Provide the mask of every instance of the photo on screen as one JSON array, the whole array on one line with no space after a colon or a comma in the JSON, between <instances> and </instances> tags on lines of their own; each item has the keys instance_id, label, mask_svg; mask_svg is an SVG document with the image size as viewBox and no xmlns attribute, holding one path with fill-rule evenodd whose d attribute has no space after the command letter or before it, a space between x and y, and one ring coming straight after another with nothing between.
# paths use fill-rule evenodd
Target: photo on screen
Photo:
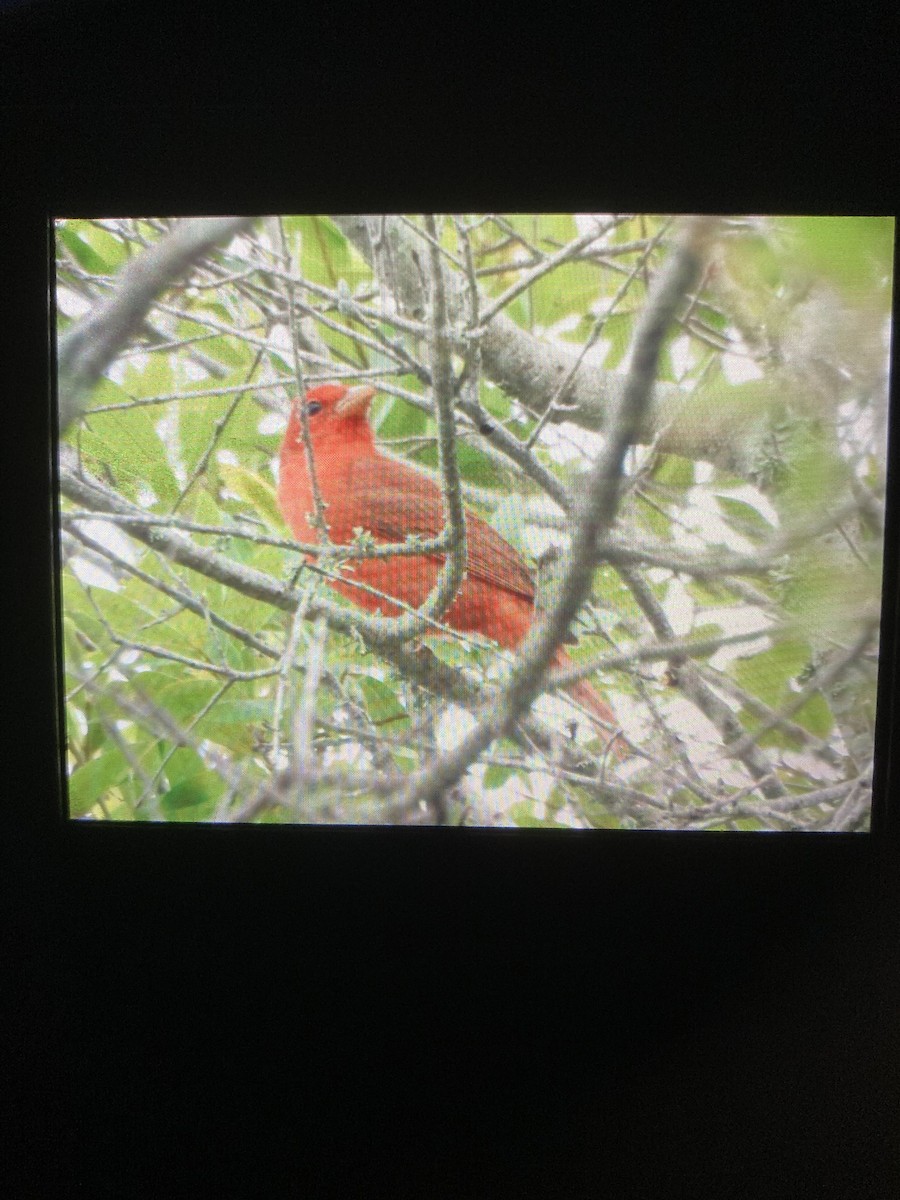
<instances>
[{"instance_id":1,"label":"photo on screen","mask_svg":"<svg viewBox=\"0 0 900 1200\"><path fill-rule=\"evenodd\" d=\"M306 215L248 217L59 217L54 220L60 596L68 816L81 821L505 827L516 829L866 832L870 827L884 543L894 221L885 217L553 213Z\"/></svg>"}]
</instances>

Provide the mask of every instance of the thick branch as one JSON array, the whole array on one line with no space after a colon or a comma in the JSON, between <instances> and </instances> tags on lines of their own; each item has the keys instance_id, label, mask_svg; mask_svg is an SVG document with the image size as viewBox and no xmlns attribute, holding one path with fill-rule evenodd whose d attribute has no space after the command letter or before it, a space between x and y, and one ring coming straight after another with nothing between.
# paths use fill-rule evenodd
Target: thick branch
<instances>
[{"instance_id":1,"label":"thick branch","mask_svg":"<svg viewBox=\"0 0 900 1200\"><path fill-rule=\"evenodd\" d=\"M161 519L145 513L100 483L76 472L65 460L73 456L69 447L64 447L58 475L61 493L102 517L113 513L119 521L125 523L132 536L168 558L252 597L294 613L300 594L278 584L265 574L243 566L182 536L172 518ZM438 623L412 609L402 617L371 616L359 609L348 610L333 602L319 598L308 610L310 617L324 615L330 627L344 633L359 634L381 653L389 646L398 647L430 629L444 630ZM304 564L303 568L328 578L334 577L334 573L312 564ZM390 598L360 582L355 585L382 598ZM76 520L64 513L64 519ZM192 523L177 522L185 527Z\"/></svg>"},{"instance_id":2,"label":"thick branch","mask_svg":"<svg viewBox=\"0 0 900 1200\"><path fill-rule=\"evenodd\" d=\"M197 262L217 246L252 224L254 218L192 218L179 221L170 233L130 262L119 274L113 293L64 332L58 342L59 423L61 433L81 414L91 391L107 368L135 335L158 296L182 277Z\"/></svg>"},{"instance_id":3,"label":"thick branch","mask_svg":"<svg viewBox=\"0 0 900 1200\"><path fill-rule=\"evenodd\" d=\"M653 385L636 438L638 444L654 443L659 451L715 463L723 469L752 479L755 475L754 433L766 430L771 406L784 395L786 381L774 379L734 385L722 381L694 392L680 386L657 381ZM609 371L588 360L579 364L579 348L552 341L543 341L518 326L501 311L478 330L459 334L460 338L479 337L484 374L535 413L541 414L558 392L561 384L571 376L565 411L552 418L569 420L586 429L603 432L622 401L627 380L623 372ZM365 216L333 215L333 220L378 272L390 271L382 278L406 313L419 317L425 312L425 292L413 233L392 217L383 219L383 239L391 253L375 256ZM466 279L447 270L449 317L459 330L464 330Z\"/></svg>"},{"instance_id":4,"label":"thick branch","mask_svg":"<svg viewBox=\"0 0 900 1200\"><path fill-rule=\"evenodd\" d=\"M532 629L522 645L518 662L495 707L456 748L442 756L411 781L407 795L427 804L459 781L481 752L497 737L509 731L540 692L551 659L591 589L595 544L615 519L625 455L641 426L654 380L663 338L679 302L698 274L710 221L696 218L688 221L679 244L658 279L635 333L631 366L607 441L587 477L582 503L564 562L561 585L553 607Z\"/></svg>"},{"instance_id":5,"label":"thick branch","mask_svg":"<svg viewBox=\"0 0 900 1200\"><path fill-rule=\"evenodd\" d=\"M421 608L422 614L440 620L452 604L464 580L467 562L466 525L455 445L455 424L453 402L453 376L448 335L446 297L440 253L436 245L436 231L433 215L426 218L426 227L430 236L432 376L438 429L438 453L445 526L442 536L446 538L446 556L434 587Z\"/></svg>"},{"instance_id":6,"label":"thick branch","mask_svg":"<svg viewBox=\"0 0 900 1200\"><path fill-rule=\"evenodd\" d=\"M97 513L112 512L128 517L129 534L167 559L293 616L305 594L259 571L238 564L210 548L200 546L170 528L156 524L158 519L144 513L95 481L83 478L64 462L60 466L60 489L74 502ZM399 619L370 617L358 608L346 609L317 598L309 601L304 614L310 621L323 617L329 626L344 634L359 635L371 649L397 669L407 679L438 696L477 712L494 705L496 691L475 685L427 651L411 652L387 632ZM590 764L577 746L560 744L558 736L533 717L521 722L526 744L550 755L562 766L602 777L602 764ZM270 657L272 653L243 631L209 612L198 601L112 556L121 566L185 605L199 616L209 616L217 626ZM82 531L78 531L79 539L87 540Z\"/></svg>"}]
</instances>

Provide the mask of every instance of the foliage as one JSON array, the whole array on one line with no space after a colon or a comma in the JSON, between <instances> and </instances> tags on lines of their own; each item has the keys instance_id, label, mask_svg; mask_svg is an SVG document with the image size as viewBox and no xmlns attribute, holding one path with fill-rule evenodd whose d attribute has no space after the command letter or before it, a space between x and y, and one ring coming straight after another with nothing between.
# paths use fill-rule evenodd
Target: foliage
<instances>
[{"instance_id":1,"label":"foliage","mask_svg":"<svg viewBox=\"0 0 900 1200\"><path fill-rule=\"evenodd\" d=\"M301 618L224 580L178 564L118 522L62 497L63 622L71 815L114 820L394 821L602 828L863 828L869 815L882 545L892 222L871 218L774 218L721 221L702 282L666 335L650 426L631 452L616 524L595 569L593 600L579 616L575 662L616 659L594 681L615 707L635 752L621 768L605 760L602 740L562 693L539 700L533 725L493 746L436 808L397 808L397 787L459 738L473 719L365 643L359 633ZM261 220L156 298L139 336L107 370L61 448L87 476L191 542L302 594L306 605L337 597L291 546L276 500L277 455L288 402L301 385L342 378L379 387L372 421L383 448L433 473L438 469L427 322L376 253L368 257L341 219L304 215ZM459 467L468 502L540 568L542 596L553 596L554 566L573 519L541 487L540 467L573 496L597 451L649 287L670 250L674 228L670 218L514 215L444 218L438 224L446 274L453 282ZM62 331L110 295L124 266L172 230L170 220L65 220L57 222L57 316ZM537 363L554 347L572 356L571 387L558 397L511 385L503 339L513 328L524 334ZM491 644L455 634L418 643L476 690L500 684L509 661ZM423 220L411 217L369 224L388 247L416 246L427 261ZM462 334L474 325L467 262L477 280L481 314L501 299L480 363ZM494 428L527 446L534 471L506 454ZM682 652L652 653L677 638Z\"/></svg>"}]
</instances>

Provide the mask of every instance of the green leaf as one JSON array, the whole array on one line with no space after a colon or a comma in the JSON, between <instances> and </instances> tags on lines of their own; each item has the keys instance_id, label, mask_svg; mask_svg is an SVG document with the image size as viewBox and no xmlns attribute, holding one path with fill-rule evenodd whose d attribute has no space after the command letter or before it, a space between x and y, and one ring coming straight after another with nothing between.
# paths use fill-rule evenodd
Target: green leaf
<instances>
[{"instance_id":1,"label":"green leaf","mask_svg":"<svg viewBox=\"0 0 900 1200\"><path fill-rule=\"evenodd\" d=\"M267 462L271 458L281 437L279 433L263 434L259 428L264 415L252 392L243 394L241 401L231 416L219 439L218 445L220 449L232 451L245 466L253 457L259 458L261 452ZM211 397L210 400L220 405L219 413L224 412L229 398ZM239 373L234 382L244 382ZM233 378L230 374L227 379Z\"/></svg>"},{"instance_id":2,"label":"green leaf","mask_svg":"<svg viewBox=\"0 0 900 1200\"><path fill-rule=\"evenodd\" d=\"M489 387L483 379L479 391L479 395L481 404L487 413L502 421L508 420L512 411L512 403L508 396L497 387Z\"/></svg>"},{"instance_id":3,"label":"green leaf","mask_svg":"<svg viewBox=\"0 0 900 1200\"><path fill-rule=\"evenodd\" d=\"M272 702L267 699L224 699L218 703L212 713L215 725L238 724L262 724L271 717L272 709Z\"/></svg>"},{"instance_id":4,"label":"green leaf","mask_svg":"<svg viewBox=\"0 0 900 1200\"><path fill-rule=\"evenodd\" d=\"M739 598L723 587L718 587L713 583L709 583L699 579L690 579L685 582L691 598L700 606L707 607L720 607L733 605L739 602Z\"/></svg>"},{"instance_id":5,"label":"green leaf","mask_svg":"<svg viewBox=\"0 0 900 1200\"><path fill-rule=\"evenodd\" d=\"M834 719L830 706L821 693L815 693L792 718L811 733L823 739L829 735L834 727Z\"/></svg>"},{"instance_id":6,"label":"green leaf","mask_svg":"<svg viewBox=\"0 0 900 1200\"><path fill-rule=\"evenodd\" d=\"M592 594L597 604L604 609L625 615L638 615L640 611L632 593L623 583L617 571L608 566L602 566L593 571Z\"/></svg>"},{"instance_id":7,"label":"green leaf","mask_svg":"<svg viewBox=\"0 0 900 1200\"><path fill-rule=\"evenodd\" d=\"M260 731L272 721L272 700L264 698L248 699L224 699L217 703L201 724L203 735L237 755L244 756L252 752Z\"/></svg>"},{"instance_id":8,"label":"green leaf","mask_svg":"<svg viewBox=\"0 0 900 1200\"><path fill-rule=\"evenodd\" d=\"M742 687L772 707L777 707L791 695L791 683L808 666L810 659L810 647L803 641L785 639L769 649L735 661L733 669L736 680Z\"/></svg>"},{"instance_id":9,"label":"green leaf","mask_svg":"<svg viewBox=\"0 0 900 1200\"><path fill-rule=\"evenodd\" d=\"M640 510L640 519L642 524L650 529L657 539L666 541L670 540L672 529L672 520L664 508L657 503L649 503L639 496Z\"/></svg>"},{"instance_id":10,"label":"green leaf","mask_svg":"<svg viewBox=\"0 0 900 1200\"><path fill-rule=\"evenodd\" d=\"M112 234L89 221L77 221L73 220L57 226L57 237L67 248L81 267L93 274L102 275L114 274L125 261L126 253L122 242Z\"/></svg>"},{"instance_id":11,"label":"green leaf","mask_svg":"<svg viewBox=\"0 0 900 1200\"><path fill-rule=\"evenodd\" d=\"M89 223L84 236L105 264L107 272L115 274L126 262L128 257L124 241L118 236L94 223Z\"/></svg>"},{"instance_id":12,"label":"green leaf","mask_svg":"<svg viewBox=\"0 0 900 1200\"><path fill-rule=\"evenodd\" d=\"M68 782L69 812L71 817L84 816L113 787L120 783L129 773L130 767L122 752L116 748L110 748L95 758L77 768L71 775Z\"/></svg>"},{"instance_id":13,"label":"green leaf","mask_svg":"<svg viewBox=\"0 0 900 1200\"><path fill-rule=\"evenodd\" d=\"M539 214L523 213L525 214L510 214L506 216L506 223L529 243L538 239L540 235L538 226ZM524 247L517 248L520 255L524 252Z\"/></svg>"},{"instance_id":14,"label":"green leaf","mask_svg":"<svg viewBox=\"0 0 900 1200\"><path fill-rule=\"evenodd\" d=\"M683 491L693 486L695 465L693 461L674 454L666 454L661 456L659 463L655 469L652 476L655 482L662 486Z\"/></svg>"},{"instance_id":15,"label":"green leaf","mask_svg":"<svg viewBox=\"0 0 900 1200\"><path fill-rule=\"evenodd\" d=\"M824 507L832 504L846 492L848 479L846 466L829 443L813 429L802 427L795 431L786 450L785 459L789 466L786 482L772 497L784 524L807 518L812 514L819 515Z\"/></svg>"},{"instance_id":16,"label":"green leaf","mask_svg":"<svg viewBox=\"0 0 900 1200\"><path fill-rule=\"evenodd\" d=\"M809 269L830 279L845 291L851 293L870 292L891 275L895 221L893 217L843 217L827 216L794 218L789 226L797 238L799 254Z\"/></svg>"},{"instance_id":17,"label":"green leaf","mask_svg":"<svg viewBox=\"0 0 900 1200\"><path fill-rule=\"evenodd\" d=\"M848 555L841 556L836 545L827 546L820 543L797 553L791 565L791 574L781 594L785 610L799 620L808 636L824 636L830 640L842 636L842 631L852 631L858 628L858 614L876 602L880 594L879 573L868 571Z\"/></svg>"},{"instance_id":18,"label":"green leaf","mask_svg":"<svg viewBox=\"0 0 900 1200\"><path fill-rule=\"evenodd\" d=\"M160 415L149 408L134 408L127 411L89 412L81 429L80 442L83 453L111 470L117 485L131 501L137 499L144 486L149 486L163 507L170 507L178 495L179 487L166 457L166 449L156 428ZM93 402L104 404L129 402L129 394L108 379L102 379L93 392Z\"/></svg>"},{"instance_id":19,"label":"green leaf","mask_svg":"<svg viewBox=\"0 0 900 1200\"><path fill-rule=\"evenodd\" d=\"M249 371L254 361L254 357L257 352L256 348L236 335L221 334L204 342L204 352L224 365L243 374Z\"/></svg>"},{"instance_id":20,"label":"green leaf","mask_svg":"<svg viewBox=\"0 0 900 1200\"><path fill-rule=\"evenodd\" d=\"M224 793L224 782L217 772L207 769L203 769L182 779L160 798L160 808L164 815L173 820L190 821L207 819L212 816L218 802Z\"/></svg>"},{"instance_id":21,"label":"green leaf","mask_svg":"<svg viewBox=\"0 0 900 1200\"><path fill-rule=\"evenodd\" d=\"M150 644L194 658L203 658L206 652L207 636L207 622L201 617L187 610L172 611L171 602L143 580L130 578L120 592L95 591L94 596L98 607L118 633L130 639Z\"/></svg>"},{"instance_id":22,"label":"green leaf","mask_svg":"<svg viewBox=\"0 0 900 1200\"><path fill-rule=\"evenodd\" d=\"M73 617L63 610L63 657L66 668L70 670L85 660L86 650L80 643L78 639L78 626Z\"/></svg>"},{"instance_id":23,"label":"green leaf","mask_svg":"<svg viewBox=\"0 0 900 1200\"><path fill-rule=\"evenodd\" d=\"M183 301L184 310L188 315L179 318L175 326L177 337L185 339L202 338L202 353L229 367L249 371L258 352L256 347L238 333L218 332L209 324L210 320L229 326L237 325L237 316L226 307L209 300L186 296Z\"/></svg>"},{"instance_id":24,"label":"green leaf","mask_svg":"<svg viewBox=\"0 0 900 1200\"><path fill-rule=\"evenodd\" d=\"M538 324L549 327L568 315L585 313L599 297L600 273L596 265L586 262L570 262L539 278L532 286L530 290L534 319Z\"/></svg>"},{"instance_id":25,"label":"green leaf","mask_svg":"<svg viewBox=\"0 0 900 1200\"><path fill-rule=\"evenodd\" d=\"M526 218L534 222L535 230L532 240L544 245L550 251L575 239L579 234L574 215L567 213L549 213Z\"/></svg>"},{"instance_id":26,"label":"green leaf","mask_svg":"<svg viewBox=\"0 0 900 1200\"><path fill-rule=\"evenodd\" d=\"M782 281L784 261L776 252L770 240L760 234L748 232L739 237L727 239L722 243L723 260L729 276L742 291L744 302L754 303L750 294L770 297L776 292Z\"/></svg>"},{"instance_id":27,"label":"green leaf","mask_svg":"<svg viewBox=\"0 0 900 1200\"><path fill-rule=\"evenodd\" d=\"M742 500L716 493L716 498L719 506L729 523L739 532L749 534L767 535L772 533L773 527L770 521L754 506Z\"/></svg>"},{"instance_id":28,"label":"green leaf","mask_svg":"<svg viewBox=\"0 0 900 1200\"><path fill-rule=\"evenodd\" d=\"M428 415L422 410L398 397L390 399L387 403L377 401L373 410L373 425L381 441L389 441L403 438L418 437L425 435L428 425Z\"/></svg>"},{"instance_id":29,"label":"green leaf","mask_svg":"<svg viewBox=\"0 0 900 1200\"><path fill-rule=\"evenodd\" d=\"M130 639L136 639L143 626L153 619L155 614L127 597L120 592L111 592L104 589L95 589L94 600L98 608L116 631Z\"/></svg>"},{"instance_id":30,"label":"green leaf","mask_svg":"<svg viewBox=\"0 0 900 1200\"><path fill-rule=\"evenodd\" d=\"M142 399L170 394L174 389L174 379L170 357L166 354L157 352L148 354L145 363L139 369L133 361L128 361L123 376L123 389L126 394ZM155 422L167 411L162 406L152 414Z\"/></svg>"},{"instance_id":31,"label":"green leaf","mask_svg":"<svg viewBox=\"0 0 900 1200\"><path fill-rule=\"evenodd\" d=\"M371 270L337 227L325 216L302 215L285 219L285 227L292 233L292 245L296 258L299 250L299 264L301 275L310 280L336 289L341 278L348 284L352 292L360 282L371 278Z\"/></svg>"},{"instance_id":32,"label":"green leaf","mask_svg":"<svg viewBox=\"0 0 900 1200\"><path fill-rule=\"evenodd\" d=\"M712 620L708 620L698 624L691 630L690 637L691 641L700 641L710 638L717 637L725 632L722 624ZM698 656L698 661L702 660L710 656L713 652L708 652L710 653Z\"/></svg>"},{"instance_id":33,"label":"green leaf","mask_svg":"<svg viewBox=\"0 0 900 1200\"><path fill-rule=\"evenodd\" d=\"M509 814L514 821L516 826L522 828L562 828L565 827L551 816L540 818L535 815L533 804L527 801L523 801L510 805Z\"/></svg>"},{"instance_id":34,"label":"green leaf","mask_svg":"<svg viewBox=\"0 0 900 1200\"><path fill-rule=\"evenodd\" d=\"M530 537L524 514L522 497L513 495L499 503L490 516L489 524L511 545L527 558L530 557Z\"/></svg>"},{"instance_id":35,"label":"green leaf","mask_svg":"<svg viewBox=\"0 0 900 1200\"><path fill-rule=\"evenodd\" d=\"M393 687L376 678L362 675L356 679L361 692L368 717L375 725L396 721L407 716L406 710L399 700Z\"/></svg>"},{"instance_id":36,"label":"green leaf","mask_svg":"<svg viewBox=\"0 0 900 1200\"><path fill-rule=\"evenodd\" d=\"M489 488L496 488L498 483L498 476L496 468L491 459L476 447L463 443L457 443L457 460L461 476L465 480L478 486Z\"/></svg>"},{"instance_id":37,"label":"green leaf","mask_svg":"<svg viewBox=\"0 0 900 1200\"><path fill-rule=\"evenodd\" d=\"M227 396L198 396L194 398L187 398L180 403L178 417L178 438L181 459L188 473L192 472L209 449L215 435L216 422L223 417L231 398ZM231 386L243 381L237 372L233 376L217 381L217 386ZM208 387L208 380L194 384L198 388ZM223 441L220 435L217 445L223 447ZM236 414L232 414L233 421Z\"/></svg>"},{"instance_id":38,"label":"green leaf","mask_svg":"<svg viewBox=\"0 0 900 1200\"><path fill-rule=\"evenodd\" d=\"M465 644L450 637L427 634L423 638L424 643L441 662L449 666L471 666L473 659L472 652Z\"/></svg>"},{"instance_id":39,"label":"green leaf","mask_svg":"<svg viewBox=\"0 0 900 1200\"><path fill-rule=\"evenodd\" d=\"M528 292L519 295L503 309L504 314L517 325L522 328L530 328L532 324ZM491 287L490 292L492 296L500 293L503 289L500 281L508 281L510 277L504 276L490 277L496 281L496 285Z\"/></svg>"},{"instance_id":40,"label":"green leaf","mask_svg":"<svg viewBox=\"0 0 900 1200\"><path fill-rule=\"evenodd\" d=\"M592 828L607 829L622 829L623 825L621 820L607 809L598 801L585 797L581 802L581 807Z\"/></svg>"},{"instance_id":41,"label":"green leaf","mask_svg":"<svg viewBox=\"0 0 900 1200\"><path fill-rule=\"evenodd\" d=\"M418 764L417 756L411 750L403 748L391 748L389 752L393 761L397 768L406 774L411 774L416 768Z\"/></svg>"},{"instance_id":42,"label":"green leaf","mask_svg":"<svg viewBox=\"0 0 900 1200\"><path fill-rule=\"evenodd\" d=\"M63 588L63 609L73 626L72 633L76 630L85 636L98 648L107 648L109 639L101 620L96 616L74 575L68 574L64 577ZM68 648L73 654L73 662L81 662L87 650L79 642L76 634Z\"/></svg>"},{"instance_id":43,"label":"green leaf","mask_svg":"<svg viewBox=\"0 0 900 1200\"><path fill-rule=\"evenodd\" d=\"M84 240L80 237L70 225L62 227L57 227L57 238L69 251L75 259L79 266L93 274L102 275L107 273L107 265L101 256Z\"/></svg>"},{"instance_id":44,"label":"green leaf","mask_svg":"<svg viewBox=\"0 0 900 1200\"><path fill-rule=\"evenodd\" d=\"M513 768L501 765L491 764L485 769L483 780L483 785L486 790L493 790L503 785L510 777L514 776L516 772Z\"/></svg>"},{"instance_id":45,"label":"green leaf","mask_svg":"<svg viewBox=\"0 0 900 1200\"><path fill-rule=\"evenodd\" d=\"M462 479L479 487L496 489L498 485L498 472L491 459L480 450L463 442L458 442L456 449L457 463ZM438 470L438 453L436 439L418 447L410 457L419 463L433 470Z\"/></svg>"},{"instance_id":46,"label":"green leaf","mask_svg":"<svg viewBox=\"0 0 900 1200\"><path fill-rule=\"evenodd\" d=\"M171 753L166 752L165 775L170 786L174 786L183 780L194 776L206 768L202 758L193 748L183 746L177 748Z\"/></svg>"},{"instance_id":47,"label":"green leaf","mask_svg":"<svg viewBox=\"0 0 900 1200\"><path fill-rule=\"evenodd\" d=\"M221 688L221 682L186 676L185 668L178 666L171 671L161 669L141 673L135 685L170 714L181 727L189 727L206 705Z\"/></svg>"},{"instance_id":48,"label":"green leaf","mask_svg":"<svg viewBox=\"0 0 900 1200\"><path fill-rule=\"evenodd\" d=\"M634 322L634 313L620 309L605 319L600 337L610 344L603 364L606 370L614 370L621 366L630 344Z\"/></svg>"},{"instance_id":49,"label":"green leaf","mask_svg":"<svg viewBox=\"0 0 900 1200\"><path fill-rule=\"evenodd\" d=\"M266 522L270 528L279 532L287 532L287 527L281 513L275 489L260 477L242 466L223 463L218 466L220 474L229 489L250 505Z\"/></svg>"}]
</instances>

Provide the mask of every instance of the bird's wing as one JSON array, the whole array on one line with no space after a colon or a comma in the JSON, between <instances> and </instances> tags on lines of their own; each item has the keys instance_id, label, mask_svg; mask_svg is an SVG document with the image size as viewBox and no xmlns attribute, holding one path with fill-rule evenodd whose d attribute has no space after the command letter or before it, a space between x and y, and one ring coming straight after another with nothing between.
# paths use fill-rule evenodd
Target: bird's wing
<instances>
[{"instance_id":1,"label":"bird's wing","mask_svg":"<svg viewBox=\"0 0 900 1200\"><path fill-rule=\"evenodd\" d=\"M441 490L432 480L410 467L383 457L357 458L351 472L346 496L330 498L328 516L332 536L338 543L352 540L354 526L359 526L381 541L402 542L409 533L431 538L440 534L444 524ZM466 509L468 574L519 595L533 603L535 592L533 576L522 556L480 517Z\"/></svg>"}]
</instances>

